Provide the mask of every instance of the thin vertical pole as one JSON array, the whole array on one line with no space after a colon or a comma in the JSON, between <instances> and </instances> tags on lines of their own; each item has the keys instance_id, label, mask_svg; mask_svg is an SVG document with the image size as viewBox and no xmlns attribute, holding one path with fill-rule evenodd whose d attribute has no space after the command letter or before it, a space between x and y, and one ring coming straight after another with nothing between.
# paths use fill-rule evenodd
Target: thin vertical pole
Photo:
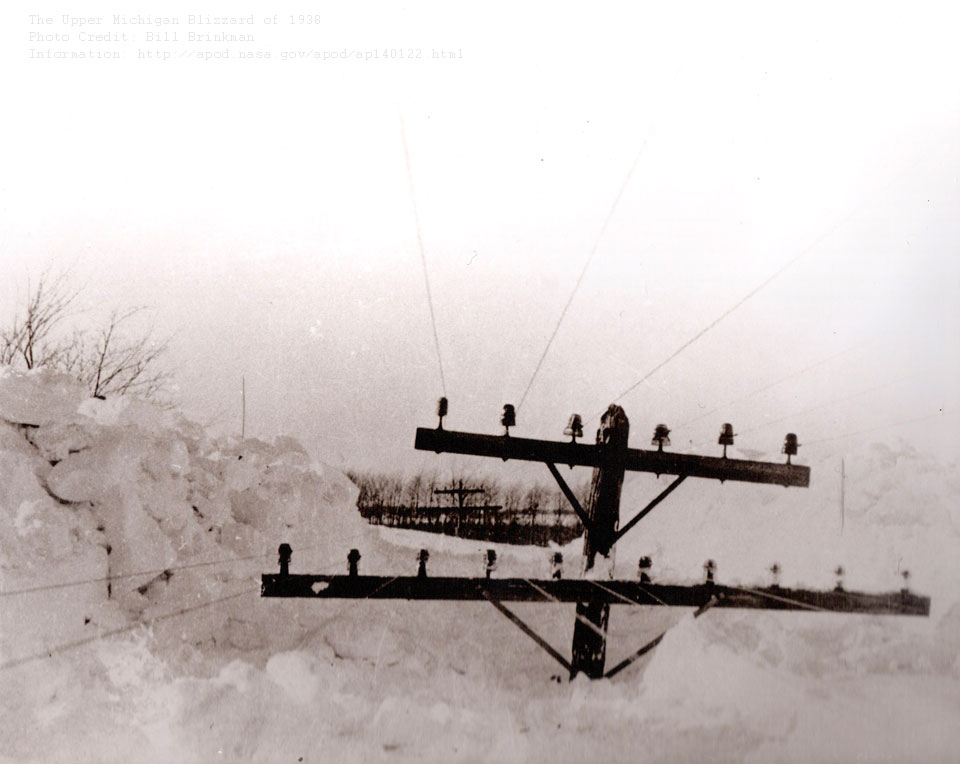
<instances>
[{"instance_id":1,"label":"thin vertical pole","mask_svg":"<svg viewBox=\"0 0 960 764\"><path fill-rule=\"evenodd\" d=\"M841 488L840 497L841 519L841 536L844 528L844 519L845 509L844 505L845 501L845 467L844 460L842 457L841 462Z\"/></svg>"}]
</instances>

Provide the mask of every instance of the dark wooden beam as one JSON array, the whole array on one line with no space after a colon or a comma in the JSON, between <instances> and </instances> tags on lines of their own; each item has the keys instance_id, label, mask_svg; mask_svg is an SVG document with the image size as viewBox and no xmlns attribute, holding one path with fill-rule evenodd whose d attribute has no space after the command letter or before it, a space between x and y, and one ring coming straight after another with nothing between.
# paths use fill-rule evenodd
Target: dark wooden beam
<instances>
[{"instance_id":1,"label":"dark wooden beam","mask_svg":"<svg viewBox=\"0 0 960 764\"><path fill-rule=\"evenodd\" d=\"M629 580L604 580L602 589L587 579L552 579L437 577L404 577L329 575L293 575L263 574L261 596L283 598L444 600L449 601L482 601L488 594L499 601L543 602L543 595L530 586L531 582L560 602L579 602L598 599L614 605L632 602L638 605L701 607L714 595L717 599L716 607L782 610L796 610L928 616L931 598L906 592L870 593L850 591L819 591L777 587L749 588L704 584L691 586L645 583Z\"/></svg>"},{"instance_id":2,"label":"dark wooden beam","mask_svg":"<svg viewBox=\"0 0 960 764\"><path fill-rule=\"evenodd\" d=\"M593 523L587 515L585 511L580 504L577 498L553 463L547 462L546 464L561 490L574 510L584 527L588 531L593 529Z\"/></svg>"},{"instance_id":3,"label":"dark wooden beam","mask_svg":"<svg viewBox=\"0 0 960 764\"><path fill-rule=\"evenodd\" d=\"M621 538L644 517L682 483L686 476L681 474L643 509L636 514L628 523L618 530L614 538L614 544Z\"/></svg>"},{"instance_id":4,"label":"dark wooden beam","mask_svg":"<svg viewBox=\"0 0 960 764\"><path fill-rule=\"evenodd\" d=\"M621 406L611 404L601 418L594 448L605 457L599 465L593 469L589 495L584 509L590 524L585 526L582 554L582 576L596 576L595 569L600 568L602 576L608 581L613 575L613 561L612 550L619 521L619 505L625 470L624 465L629 436L629 420ZM570 679L582 672L592 679L603 678L606 655L606 637L610 615L610 604L591 591L590 597L577 601L571 652Z\"/></svg>"},{"instance_id":5,"label":"dark wooden beam","mask_svg":"<svg viewBox=\"0 0 960 764\"><path fill-rule=\"evenodd\" d=\"M559 663L567 670L571 671L571 664L554 648L514 613L487 592L482 592L483 596L502 614L518 627L521 631L529 637L539 646Z\"/></svg>"},{"instance_id":6,"label":"dark wooden beam","mask_svg":"<svg viewBox=\"0 0 960 764\"><path fill-rule=\"evenodd\" d=\"M604 678L611 678L624 669L628 667L641 657L659 645L667 632L664 632L655 638L612 668L604 675ZM717 604L717 600L714 596L704 605L697 610L694 614L694 619L700 616L706 611Z\"/></svg>"},{"instance_id":7,"label":"dark wooden beam","mask_svg":"<svg viewBox=\"0 0 960 764\"><path fill-rule=\"evenodd\" d=\"M809 483L810 469L805 466L635 449L628 449L619 457L596 445L479 434L423 428L417 428L414 448L439 453L455 453L480 456L581 466L599 467L621 458L625 470L713 479L807 487Z\"/></svg>"}]
</instances>

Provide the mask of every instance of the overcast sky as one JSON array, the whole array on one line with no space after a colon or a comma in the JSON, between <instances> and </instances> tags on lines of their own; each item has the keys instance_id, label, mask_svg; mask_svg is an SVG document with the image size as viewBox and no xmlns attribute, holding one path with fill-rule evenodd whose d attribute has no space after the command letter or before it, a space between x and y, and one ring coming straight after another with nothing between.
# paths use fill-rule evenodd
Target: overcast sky
<instances>
[{"instance_id":1,"label":"overcast sky","mask_svg":"<svg viewBox=\"0 0 960 764\"><path fill-rule=\"evenodd\" d=\"M418 213L453 429L497 433L502 404L518 404L581 273L583 278L518 416L517 435L558 438L570 412L582 413L591 432L604 407L782 268L788 268L620 401L632 421L633 446L645 446L657 421L674 427L674 446L713 452L720 422L734 421L742 447L774 455L788 429L816 447L842 449L849 440L813 441L926 416L936 417L892 429L919 443L956 453L960 372L960 146L958 15L953 4L755 4L472 4L323 4L311 29L282 22L304 8L258 4L139 3L142 15L255 14L256 48L273 50L271 61L29 60L28 51L58 46L28 42L28 13L111 15L117 7L92 0L84 3L4 5L2 26L4 118L0 183L0 309L8 317L29 275L70 266L84 289L85 322L117 305L149 305L158 333L173 336L170 355L185 412L221 432L240 432L241 378L246 378L248 436L294 435L332 464L415 468L436 458L412 451L415 427L433 425L436 398L443 394L417 235ZM421 59L279 60L282 50L422 50ZM266 27L260 20L276 11L282 24ZM463 56L435 60L433 49Z\"/></svg>"}]
</instances>

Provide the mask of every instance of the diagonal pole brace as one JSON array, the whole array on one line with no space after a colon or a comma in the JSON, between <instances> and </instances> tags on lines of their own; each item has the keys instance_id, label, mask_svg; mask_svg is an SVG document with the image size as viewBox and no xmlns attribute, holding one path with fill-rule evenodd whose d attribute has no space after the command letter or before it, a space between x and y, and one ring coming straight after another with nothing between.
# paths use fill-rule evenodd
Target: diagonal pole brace
<instances>
[{"instance_id":1,"label":"diagonal pole brace","mask_svg":"<svg viewBox=\"0 0 960 764\"><path fill-rule=\"evenodd\" d=\"M611 678L657 646L662 640L667 632L665 631L642 647L634 653L609 670L604 676L604 678ZM694 612L694 618L698 617L715 605L719 601L712 595L708 602L703 605Z\"/></svg>"},{"instance_id":2,"label":"diagonal pole brace","mask_svg":"<svg viewBox=\"0 0 960 764\"><path fill-rule=\"evenodd\" d=\"M582 623L588 628L598 635L600 638L605 640L607 636L607 632L580 614L576 614L575 619ZM528 585L543 596L547 600L560 604L564 604L563 602L550 594L542 588L529 580L525 580Z\"/></svg>"},{"instance_id":3,"label":"diagonal pole brace","mask_svg":"<svg viewBox=\"0 0 960 764\"><path fill-rule=\"evenodd\" d=\"M591 532L595 532L595 525L589 518L579 502L576 496L570 488L560 473L552 462L544 462L557 482L564 495L573 508L585 529Z\"/></svg>"},{"instance_id":4,"label":"diagonal pole brace","mask_svg":"<svg viewBox=\"0 0 960 764\"><path fill-rule=\"evenodd\" d=\"M676 488L684 481L687 475L680 475L664 490L615 534L613 541L613 545L621 538L662 501Z\"/></svg>"},{"instance_id":5,"label":"diagonal pole brace","mask_svg":"<svg viewBox=\"0 0 960 764\"><path fill-rule=\"evenodd\" d=\"M533 630L515 614L500 602L487 592L483 590L482 595L499 611L512 622L524 633L559 663L569 672L571 669L571 664L556 650Z\"/></svg>"}]
</instances>

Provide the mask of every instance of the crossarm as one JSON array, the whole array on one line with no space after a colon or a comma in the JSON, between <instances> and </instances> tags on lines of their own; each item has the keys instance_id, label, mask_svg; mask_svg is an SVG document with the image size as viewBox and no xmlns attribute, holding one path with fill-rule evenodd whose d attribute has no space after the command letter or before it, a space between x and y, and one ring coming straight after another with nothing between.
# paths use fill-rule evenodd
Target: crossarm
<instances>
[{"instance_id":1,"label":"crossarm","mask_svg":"<svg viewBox=\"0 0 960 764\"><path fill-rule=\"evenodd\" d=\"M691 586L645 583L629 580L604 581L602 588L588 579L554 579L435 577L408 576L404 577L330 575L293 575L263 574L261 596L352 599L384 599L478 601L486 599L488 594L499 601L543 602L544 593L560 602L604 601L613 604L659 605L689 607L699 607L713 596L717 598L716 607L785 610L798 610L899 615L929 615L930 599L908 592L868 593L849 591L821 591L770 587L753 589L721 585L704 584Z\"/></svg>"},{"instance_id":2,"label":"crossarm","mask_svg":"<svg viewBox=\"0 0 960 764\"><path fill-rule=\"evenodd\" d=\"M455 453L489 457L595 467L605 466L612 458L606 454L602 446L586 444L478 434L425 428L417 428L414 448L439 453ZM619 455L626 470L714 479L804 487L809 485L810 468L805 466L635 449L628 449Z\"/></svg>"}]
</instances>

